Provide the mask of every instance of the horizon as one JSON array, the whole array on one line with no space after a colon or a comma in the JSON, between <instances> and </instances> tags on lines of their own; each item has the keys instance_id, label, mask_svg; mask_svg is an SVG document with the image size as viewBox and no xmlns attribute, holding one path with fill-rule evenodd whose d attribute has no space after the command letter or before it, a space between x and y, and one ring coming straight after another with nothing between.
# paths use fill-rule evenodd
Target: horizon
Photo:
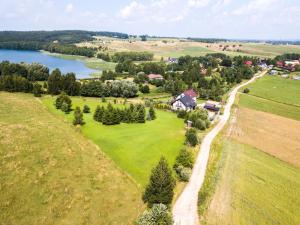
<instances>
[{"instance_id":1,"label":"horizon","mask_svg":"<svg viewBox=\"0 0 300 225\"><path fill-rule=\"evenodd\" d=\"M295 0L245 0L241 1L233 0L153 0L149 1L141 0L127 0L113 1L105 4L95 0L91 0L84 3L78 0L59 1L51 0L27 0L21 2L17 0L3 0L0 12L0 18L2 22L0 26L0 31L25 31L76 30L99 31L112 31L135 35L141 35L146 34L150 36L188 38L186 37L199 38L210 38L236 40L279 40L290 40L292 41L300 39L298 32L300 25L297 21L300 21L300 3Z\"/></svg>"}]
</instances>

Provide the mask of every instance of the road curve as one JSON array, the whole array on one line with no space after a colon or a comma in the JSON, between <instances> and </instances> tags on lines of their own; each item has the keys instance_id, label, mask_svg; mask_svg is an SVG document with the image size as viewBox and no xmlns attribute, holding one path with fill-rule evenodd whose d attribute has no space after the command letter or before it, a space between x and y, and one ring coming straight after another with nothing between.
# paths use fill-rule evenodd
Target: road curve
<instances>
[{"instance_id":1,"label":"road curve","mask_svg":"<svg viewBox=\"0 0 300 225\"><path fill-rule=\"evenodd\" d=\"M189 182L175 203L173 208L173 212L174 224L179 225L199 225L199 219L197 209L198 193L203 183L205 176L206 169L209 156L210 148L211 144L213 140L222 129L228 120L229 120L231 108L235 100L236 95L238 91L241 87L245 86L253 82L258 78L266 74L267 71L265 71L255 76L248 81L234 88L229 95L228 101L224 108L224 112L220 119L218 123L205 137L202 141L199 154L198 154Z\"/></svg>"}]
</instances>

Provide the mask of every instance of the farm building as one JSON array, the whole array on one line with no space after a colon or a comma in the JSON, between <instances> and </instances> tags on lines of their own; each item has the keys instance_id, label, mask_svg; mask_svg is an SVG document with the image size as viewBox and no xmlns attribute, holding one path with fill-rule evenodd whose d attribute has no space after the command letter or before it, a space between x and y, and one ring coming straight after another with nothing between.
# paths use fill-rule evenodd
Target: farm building
<instances>
[{"instance_id":1,"label":"farm building","mask_svg":"<svg viewBox=\"0 0 300 225\"><path fill-rule=\"evenodd\" d=\"M164 79L162 75L158 74L149 74L148 76L149 80L163 80Z\"/></svg>"}]
</instances>

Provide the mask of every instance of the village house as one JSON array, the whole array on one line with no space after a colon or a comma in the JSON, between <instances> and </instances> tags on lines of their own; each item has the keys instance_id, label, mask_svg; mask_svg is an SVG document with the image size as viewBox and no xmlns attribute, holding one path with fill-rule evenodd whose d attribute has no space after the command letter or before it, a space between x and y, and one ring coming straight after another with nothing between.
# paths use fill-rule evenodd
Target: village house
<instances>
[{"instance_id":1,"label":"village house","mask_svg":"<svg viewBox=\"0 0 300 225\"><path fill-rule=\"evenodd\" d=\"M251 67L253 64L253 62L249 60L248 60L244 62L245 65L249 67Z\"/></svg>"},{"instance_id":2,"label":"village house","mask_svg":"<svg viewBox=\"0 0 300 225\"><path fill-rule=\"evenodd\" d=\"M181 94L174 100L171 103L173 111L174 110L180 110L189 111L195 109L197 105L197 93L192 89L188 89L190 90L187 90Z\"/></svg>"},{"instance_id":3,"label":"village house","mask_svg":"<svg viewBox=\"0 0 300 225\"><path fill-rule=\"evenodd\" d=\"M164 79L162 75L158 74L149 74L148 77L150 81L153 80L163 80Z\"/></svg>"}]
</instances>

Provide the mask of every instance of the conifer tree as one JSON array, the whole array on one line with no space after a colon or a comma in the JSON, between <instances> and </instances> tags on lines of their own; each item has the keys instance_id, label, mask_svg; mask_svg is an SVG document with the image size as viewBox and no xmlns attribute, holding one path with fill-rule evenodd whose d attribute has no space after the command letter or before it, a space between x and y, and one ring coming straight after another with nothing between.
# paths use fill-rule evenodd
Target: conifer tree
<instances>
[{"instance_id":1,"label":"conifer tree","mask_svg":"<svg viewBox=\"0 0 300 225\"><path fill-rule=\"evenodd\" d=\"M136 122L139 123L145 123L145 107L142 105L138 105L137 108L138 114Z\"/></svg>"},{"instance_id":2,"label":"conifer tree","mask_svg":"<svg viewBox=\"0 0 300 225\"><path fill-rule=\"evenodd\" d=\"M156 114L154 109L153 106L150 106L149 112L149 116L150 120L155 120L156 118Z\"/></svg>"},{"instance_id":3,"label":"conifer tree","mask_svg":"<svg viewBox=\"0 0 300 225\"><path fill-rule=\"evenodd\" d=\"M143 201L148 204L148 207L152 207L153 204L157 204L161 203L166 205L170 205L172 201L174 193L175 181L174 177L172 176L172 172L168 165L167 160L163 157L162 156L157 166L153 169L147 186L143 195Z\"/></svg>"},{"instance_id":4,"label":"conifer tree","mask_svg":"<svg viewBox=\"0 0 300 225\"><path fill-rule=\"evenodd\" d=\"M77 107L76 108L74 112L74 116L73 125L83 125L84 123L83 118L83 114L80 109L81 108Z\"/></svg>"}]
</instances>

